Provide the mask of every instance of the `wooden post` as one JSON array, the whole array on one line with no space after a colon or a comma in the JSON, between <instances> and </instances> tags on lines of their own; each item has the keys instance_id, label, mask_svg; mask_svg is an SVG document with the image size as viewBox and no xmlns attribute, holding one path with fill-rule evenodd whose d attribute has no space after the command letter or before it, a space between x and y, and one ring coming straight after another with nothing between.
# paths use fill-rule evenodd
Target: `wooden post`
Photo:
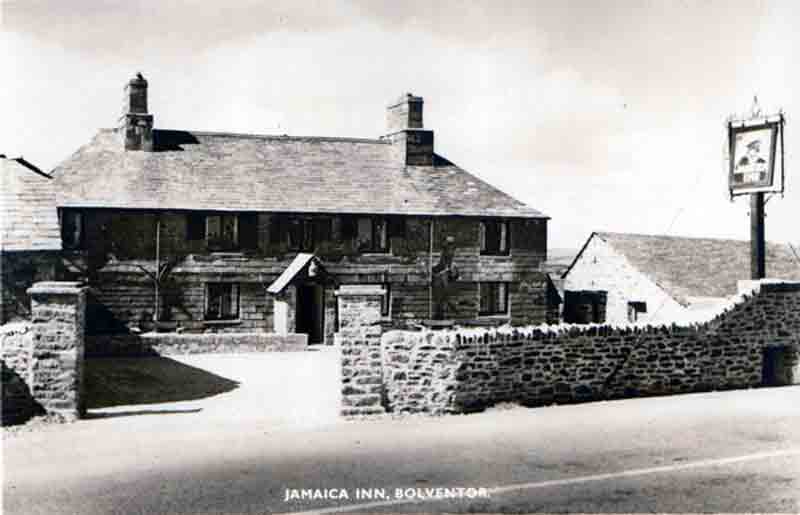
<instances>
[{"instance_id":1,"label":"wooden post","mask_svg":"<svg viewBox=\"0 0 800 515\"><path fill-rule=\"evenodd\" d=\"M763 191L751 194L750 224L751 228L751 279L756 280L766 278L765 255L766 250L765 233L764 198Z\"/></svg>"}]
</instances>

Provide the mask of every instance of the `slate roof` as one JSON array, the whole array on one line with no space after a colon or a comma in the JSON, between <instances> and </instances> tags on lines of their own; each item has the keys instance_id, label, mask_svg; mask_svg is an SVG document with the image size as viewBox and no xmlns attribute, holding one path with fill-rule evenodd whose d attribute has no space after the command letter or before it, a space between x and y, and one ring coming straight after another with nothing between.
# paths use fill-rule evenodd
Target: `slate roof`
<instances>
[{"instance_id":1,"label":"slate roof","mask_svg":"<svg viewBox=\"0 0 800 515\"><path fill-rule=\"evenodd\" d=\"M103 129L88 143L54 170L59 206L153 209L251 210L256 211L491 216L545 218L543 214L491 186L439 156L431 167L403 166L391 144L386 140L312 137L266 136L162 130L154 130L154 152L124 151L120 136L115 129Z\"/></svg>"},{"instance_id":2,"label":"slate roof","mask_svg":"<svg viewBox=\"0 0 800 515\"><path fill-rule=\"evenodd\" d=\"M750 279L750 242L739 240L598 232L592 235L600 238L625 257L639 270L658 284L672 297L683 304L687 304L690 297L727 297L738 292L737 281ZM800 260L788 245L768 242L766 258L766 274L768 278L800 280Z\"/></svg>"},{"instance_id":3,"label":"slate roof","mask_svg":"<svg viewBox=\"0 0 800 515\"><path fill-rule=\"evenodd\" d=\"M52 178L29 162L22 158L9 159L2 155L0 159L0 249L4 251L55 250L61 249L61 240Z\"/></svg>"}]
</instances>

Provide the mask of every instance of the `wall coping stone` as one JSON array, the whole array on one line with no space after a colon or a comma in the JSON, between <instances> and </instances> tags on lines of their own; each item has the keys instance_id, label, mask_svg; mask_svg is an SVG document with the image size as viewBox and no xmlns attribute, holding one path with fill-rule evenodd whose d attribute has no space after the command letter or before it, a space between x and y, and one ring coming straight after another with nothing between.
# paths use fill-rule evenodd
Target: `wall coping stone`
<instances>
[{"instance_id":1,"label":"wall coping stone","mask_svg":"<svg viewBox=\"0 0 800 515\"><path fill-rule=\"evenodd\" d=\"M29 288L27 290L28 295L78 295L90 289L84 283L76 281L44 281L35 283Z\"/></svg>"},{"instance_id":2,"label":"wall coping stone","mask_svg":"<svg viewBox=\"0 0 800 515\"><path fill-rule=\"evenodd\" d=\"M335 291L335 296L361 296L368 295L381 296L385 295L385 291L383 287L379 285L371 285L343 285Z\"/></svg>"}]
</instances>

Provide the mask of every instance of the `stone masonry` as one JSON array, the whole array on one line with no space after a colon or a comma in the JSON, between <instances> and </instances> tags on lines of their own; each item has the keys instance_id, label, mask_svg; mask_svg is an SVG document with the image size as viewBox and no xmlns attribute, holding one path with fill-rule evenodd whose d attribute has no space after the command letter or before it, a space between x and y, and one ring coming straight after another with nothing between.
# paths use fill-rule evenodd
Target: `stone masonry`
<instances>
[{"instance_id":1,"label":"stone masonry","mask_svg":"<svg viewBox=\"0 0 800 515\"><path fill-rule=\"evenodd\" d=\"M782 351L774 366L789 367L776 373L790 383L800 383L800 283L762 283L748 296L742 296L708 322L686 326L653 326L645 325L535 326L494 330L468 329L428 332L391 331L382 336L383 372L387 410L399 412L455 413L476 410L498 402L508 401L531 405L601 399L753 387L762 384L766 356L776 349Z\"/></svg>"},{"instance_id":2,"label":"stone masonry","mask_svg":"<svg viewBox=\"0 0 800 515\"><path fill-rule=\"evenodd\" d=\"M32 396L46 412L60 414L70 418L77 418L84 414L83 380L84 342L86 299L86 288L79 283L69 282L41 282L33 285L28 291L31 298L32 318L34 334L33 338L32 369L30 377L30 385Z\"/></svg>"},{"instance_id":3,"label":"stone masonry","mask_svg":"<svg viewBox=\"0 0 800 515\"><path fill-rule=\"evenodd\" d=\"M342 286L337 292L339 311L339 329L335 337L336 344L341 347L342 405L341 412L344 416L383 413L382 392L381 325L381 299L384 293L382 287L371 285L361 286Z\"/></svg>"}]
</instances>

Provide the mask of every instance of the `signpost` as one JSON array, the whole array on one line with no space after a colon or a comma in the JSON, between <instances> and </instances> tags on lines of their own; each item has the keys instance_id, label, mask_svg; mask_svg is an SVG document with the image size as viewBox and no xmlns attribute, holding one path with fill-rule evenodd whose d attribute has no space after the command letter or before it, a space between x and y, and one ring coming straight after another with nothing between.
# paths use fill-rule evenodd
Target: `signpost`
<instances>
[{"instance_id":1,"label":"signpost","mask_svg":"<svg viewBox=\"0 0 800 515\"><path fill-rule=\"evenodd\" d=\"M762 116L756 100L750 118L741 120L730 119L727 125L729 149L729 190L732 200L739 195L750 195L751 257L751 279L764 279L766 274L765 251L766 253L764 207L766 202L765 194L784 193L785 186L784 153L783 136L785 120L782 112L772 116Z\"/></svg>"}]
</instances>

